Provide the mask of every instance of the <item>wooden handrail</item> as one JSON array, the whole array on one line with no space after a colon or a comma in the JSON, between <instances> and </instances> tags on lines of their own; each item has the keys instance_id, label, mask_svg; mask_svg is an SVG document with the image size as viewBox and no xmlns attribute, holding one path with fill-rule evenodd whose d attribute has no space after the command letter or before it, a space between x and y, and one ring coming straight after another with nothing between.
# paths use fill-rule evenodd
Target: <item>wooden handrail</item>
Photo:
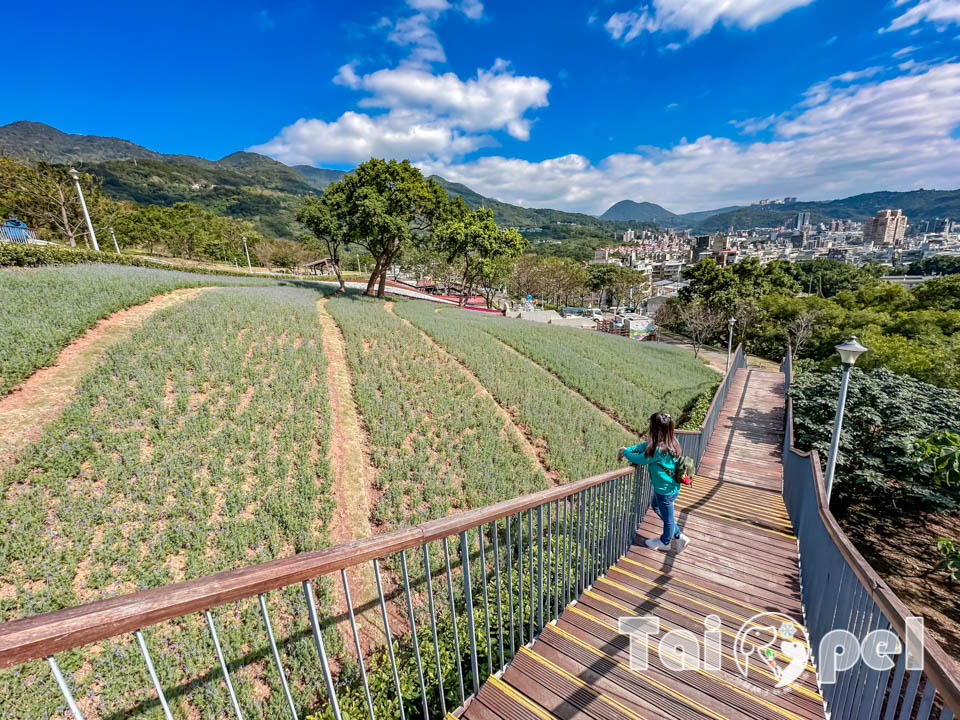
<instances>
[{"instance_id":1,"label":"wooden handrail","mask_svg":"<svg viewBox=\"0 0 960 720\"><path fill-rule=\"evenodd\" d=\"M721 389L727 381L729 376L733 373L735 373L735 369L732 365L732 360L737 354L742 352L742 343L739 343L731 356L731 367L727 368L721 380L713 397L710 405L699 428L695 430L677 430L676 434L691 434L702 433L707 419L714 410L715 406L718 401L719 394Z\"/></svg>"},{"instance_id":2,"label":"wooden handrail","mask_svg":"<svg viewBox=\"0 0 960 720\"><path fill-rule=\"evenodd\" d=\"M636 468L631 465L572 483L405 528L347 543L243 568L229 570L171 585L158 587L0 624L0 669L113 637L165 621L292 585L453 535L577 493L634 472Z\"/></svg>"},{"instance_id":3,"label":"wooden handrail","mask_svg":"<svg viewBox=\"0 0 960 720\"><path fill-rule=\"evenodd\" d=\"M805 451L797 449L793 444L793 399L788 395L786 399L785 419L790 439L788 451L796 456L809 458L812 469L819 516L827 532L855 575L901 638L906 637L906 618L913 614L859 552L841 528L830 510L818 454L816 450ZM924 672L932 678L940 694L956 716L960 717L960 683L953 668L953 660L925 629L924 634ZM789 343L785 362L793 381L791 353Z\"/></svg>"}]
</instances>

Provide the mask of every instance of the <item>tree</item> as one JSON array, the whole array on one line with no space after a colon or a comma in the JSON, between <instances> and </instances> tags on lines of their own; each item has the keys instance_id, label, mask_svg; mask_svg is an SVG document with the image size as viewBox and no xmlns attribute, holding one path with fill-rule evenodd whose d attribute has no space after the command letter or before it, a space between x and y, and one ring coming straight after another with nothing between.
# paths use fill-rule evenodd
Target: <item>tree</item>
<instances>
[{"instance_id":1,"label":"tree","mask_svg":"<svg viewBox=\"0 0 960 720\"><path fill-rule=\"evenodd\" d=\"M443 214L443 218L433 226L433 236L436 246L444 252L449 262L460 261L463 266L460 301L460 306L464 305L477 284L484 285L488 290L505 280L509 273L509 263L519 257L528 243L516 230L499 228L494 220L493 211L488 209L469 210L461 196L457 196L449 204ZM487 297L488 307L492 305L490 293Z\"/></svg>"},{"instance_id":2,"label":"tree","mask_svg":"<svg viewBox=\"0 0 960 720\"><path fill-rule=\"evenodd\" d=\"M541 292L551 298L555 305L568 304L569 296L581 296L586 288L587 275L578 263L569 258L547 257L540 260L537 270L537 282Z\"/></svg>"},{"instance_id":3,"label":"tree","mask_svg":"<svg viewBox=\"0 0 960 720\"><path fill-rule=\"evenodd\" d=\"M346 202L341 180L328 186L322 199L307 194L297 212L296 219L310 231L317 244L322 243L331 262L339 284L339 292L344 292L346 288L341 267L340 255L347 233Z\"/></svg>"},{"instance_id":4,"label":"tree","mask_svg":"<svg viewBox=\"0 0 960 720\"><path fill-rule=\"evenodd\" d=\"M58 238L65 238L72 247L76 247L77 237L83 237L89 247L88 232L74 181L65 168L58 168L40 162L35 168L17 163L4 156L0 156L0 203L10 212L14 212L29 225L47 231ZM81 173L80 178L88 201L92 204L96 194L93 176Z\"/></svg>"},{"instance_id":5,"label":"tree","mask_svg":"<svg viewBox=\"0 0 960 720\"><path fill-rule=\"evenodd\" d=\"M796 360L802 346L810 339L817 321L817 316L814 310L805 310L799 314L787 327L787 334L790 344L792 360Z\"/></svg>"},{"instance_id":6,"label":"tree","mask_svg":"<svg viewBox=\"0 0 960 720\"><path fill-rule=\"evenodd\" d=\"M677 326L679 319L678 304L674 298L664 303L659 307L654 315L654 324L657 342L659 342L662 329L673 329Z\"/></svg>"},{"instance_id":7,"label":"tree","mask_svg":"<svg viewBox=\"0 0 960 720\"><path fill-rule=\"evenodd\" d=\"M709 338L720 332L725 324L724 316L701 301L695 301L679 307L679 317L691 342L697 358L703 346Z\"/></svg>"},{"instance_id":8,"label":"tree","mask_svg":"<svg viewBox=\"0 0 960 720\"><path fill-rule=\"evenodd\" d=\"M649 287L649 279L645 273L625 267L618 267L612 275L610 288L616 299L616 312L618 312L623 301L632 298L634 294L644 295Z\"/></svg>"},{"instance_id":9,"label":"tree","mask_svg":"<svg viewBox=\"0 0 960 720\"><path fill-rule=\"evenodd\" d=\"M542 262L541 258L535 255L524 255L518 259L514 266L508 285L509 290L513 295L522 299L528 296L539 295L542 291L540 267Z\"/></svg>"},{"instance_id":10,"label":"tree","mask_svg":"<svg viewBox=\"0 0 960 720\"><path fill-rule=\"evenodd\" d=\"M355 242L368 250L374 259L374 266L366 290L367 295L384 296L387 273L391 265L408 245L426 242L429 238L428 233L448 203L445 191L434 181L424 178L420 171L405 160L401 162L373 158L357 167L354 172L343 177L337 192L342 195L338 215L345 223L346 239Z\"/></svg>"}]
</instances>

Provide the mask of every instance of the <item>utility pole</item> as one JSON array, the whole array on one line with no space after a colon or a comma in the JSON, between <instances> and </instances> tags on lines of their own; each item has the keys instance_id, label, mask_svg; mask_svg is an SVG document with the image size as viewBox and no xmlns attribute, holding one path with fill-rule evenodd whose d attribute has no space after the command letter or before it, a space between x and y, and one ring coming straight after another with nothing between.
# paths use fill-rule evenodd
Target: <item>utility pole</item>
<instances>
[{"instance_id":1,"label":"utility pole","mask_svg":"<svg viewBox=\"0 0 960 720\"><path fill-rule=\"evenodd\" d=\"M85 200L79 180L80 178L78 171L74 168L70 168L69 173L73 179L76 187L91 240L94 250L99 252L100 250L92 223Z\"/></svg>"},{"instance_id":2,"label":"utility pole","mask_svg":"<svg viewBox=\"0 0 960 720\"><path fill-rule=\"evenodd\" d=\"M248 265L248 270L252 275L252 269L249 252L247 244L247 238L243 235L243 240L246 257Z\"/></svg>"},{"instance_id":3,"label":"utility pole","mask_svg":"<svg viewBox=\"0 0 960 720\"><path fill-rule=\"evenodd\" d=\"M119 248L115 233L113 228L111 226L110 231L111 235L116 253L120 255L120 248Z\"/></svg>"}]
</instances>

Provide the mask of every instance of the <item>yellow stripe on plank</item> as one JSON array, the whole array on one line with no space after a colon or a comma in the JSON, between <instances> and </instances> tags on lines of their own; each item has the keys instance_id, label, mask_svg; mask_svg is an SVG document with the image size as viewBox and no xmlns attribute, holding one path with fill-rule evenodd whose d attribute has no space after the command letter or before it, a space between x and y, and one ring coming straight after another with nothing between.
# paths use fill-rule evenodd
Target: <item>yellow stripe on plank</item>
<instances>
[{"instance_id":1,"label":"yellow stripe on plank","mask_svg":"<svg viewBox=\"0 0 960 720\"><path fill-rule=\"evenodd\" d=\"M703 617L686 612L682 609L656 602L656 599L650 597L644 593L640 592L616 582L606 577L602 577L597 580L598 583L603 582L614 586L622 591L653 603L656 607L673 612L696 622L702 625ZM731 637L736 638L737 634L721 626L719 629L720 632ZM780 653L775 651L778 657L789 662L791 659ZM812 672L816 672L814 667L809 664L805 667Z\"/></svg>"},{"instance_id":2,"label":"yellow stripe on plank","mask_svg":"<svg viewBox=\"0 0 960 720\"><path fill-rule=\"evenodd\" d=\"M657 681L650 676L639 673L609 657L570 633L556 626L550 626L550 630L559 634L568 640L584 648L593 654L606 659L620 668L639 678L648 684L669 695L683 704L696 709L715 720L729 720L724 716L719 714L694 700L688 696ZM577 679L577 683L594 693L598 692ZM544 657L545 662L550 663ZM573 677L566 673L567 677Z\"/></svg>"},{"instance_id":3,"label":"yellow stripe on plank","mask_svg":"<svg viewBox=\"0 0 960 720\"><path fill-rule=\"evenodd\" d=\"M621 634L618 628L574 606L569 608L570 612L580 615L608 629ZM628 613L636 613L633 609L588 590L584 594ZM792 682L788 686L802 694L822 702L822 697L818 694L801 685ZM775 682L779 681L777 677L757 666L756 671L761 675ZM677 628L661 619L661 627L667 631ZM735 663L736 659L729 654L721 651L722 656Z\"/></svg>"},{"instance_id":4,"label":"yellow stripe on plank","mask_svg":"<svg viewBox=\"0 0 960 720\"><path fill-rule=\"evenodd\" d=\"M495 688L511 699L523 706L543 720L556 720L556 716L551 714L538 705L511 686L495 676L489 676L486 683Z\"/></svg>"}]
</instances>

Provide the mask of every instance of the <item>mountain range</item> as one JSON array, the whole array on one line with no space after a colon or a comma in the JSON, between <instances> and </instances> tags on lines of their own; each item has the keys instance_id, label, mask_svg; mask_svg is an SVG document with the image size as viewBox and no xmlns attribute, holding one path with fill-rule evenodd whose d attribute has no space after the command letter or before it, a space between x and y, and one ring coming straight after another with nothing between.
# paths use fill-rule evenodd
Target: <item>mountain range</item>
<instances>
[{"instance_id":1,"label":"mountain range","mask_svg":"<svg viewBox=\"0 0 960 720\"><path fill-rule=\"evenodd\" d=\"M648 202L638 202L630 200L622 200L609 208L598 218L602 220L653 222L665 227L682 228L691 228L712 216L730 212L743 206L731 206L712 210L700 211L683 214L676 214L657 204Z\"/></svg>"},{"instance_id":2,"label":"mountain range","mask_svg":"<svg viewBox=\"0 0 960 720\"><path fill-rule=\"evenodd\" d=\"M256 153L238 151L216 161L189 155L162 154L120 138L68 134L40 122L21 121L0 126L0 153L31 163L73 164L101 178L104 192L112 198L146 204L170 205L187 200L220 214L249 220L267 236L292 238L302 231L293 219L301 198L308 193L320 193L329 184L343 177L347 171L302 165L290 166ZM691 229L694 233L780 226L791 222L799 211L810 211L812 224L834 219L864 220L885 208L901 208L911 221L960 216L960 190L920 190L905 192L874 192L836 200L761 206L733 206L678 215L655 203L624 200L613 205L599 217L553 209L521 207L486 197L466 186L433 176L451 195L462 195L469 206L491 208L499 224L520 228L536 252L587 259L595 248L610 242L614 235L630 227L637 230L665 227Z\"/></svg>"}]
</instances>

